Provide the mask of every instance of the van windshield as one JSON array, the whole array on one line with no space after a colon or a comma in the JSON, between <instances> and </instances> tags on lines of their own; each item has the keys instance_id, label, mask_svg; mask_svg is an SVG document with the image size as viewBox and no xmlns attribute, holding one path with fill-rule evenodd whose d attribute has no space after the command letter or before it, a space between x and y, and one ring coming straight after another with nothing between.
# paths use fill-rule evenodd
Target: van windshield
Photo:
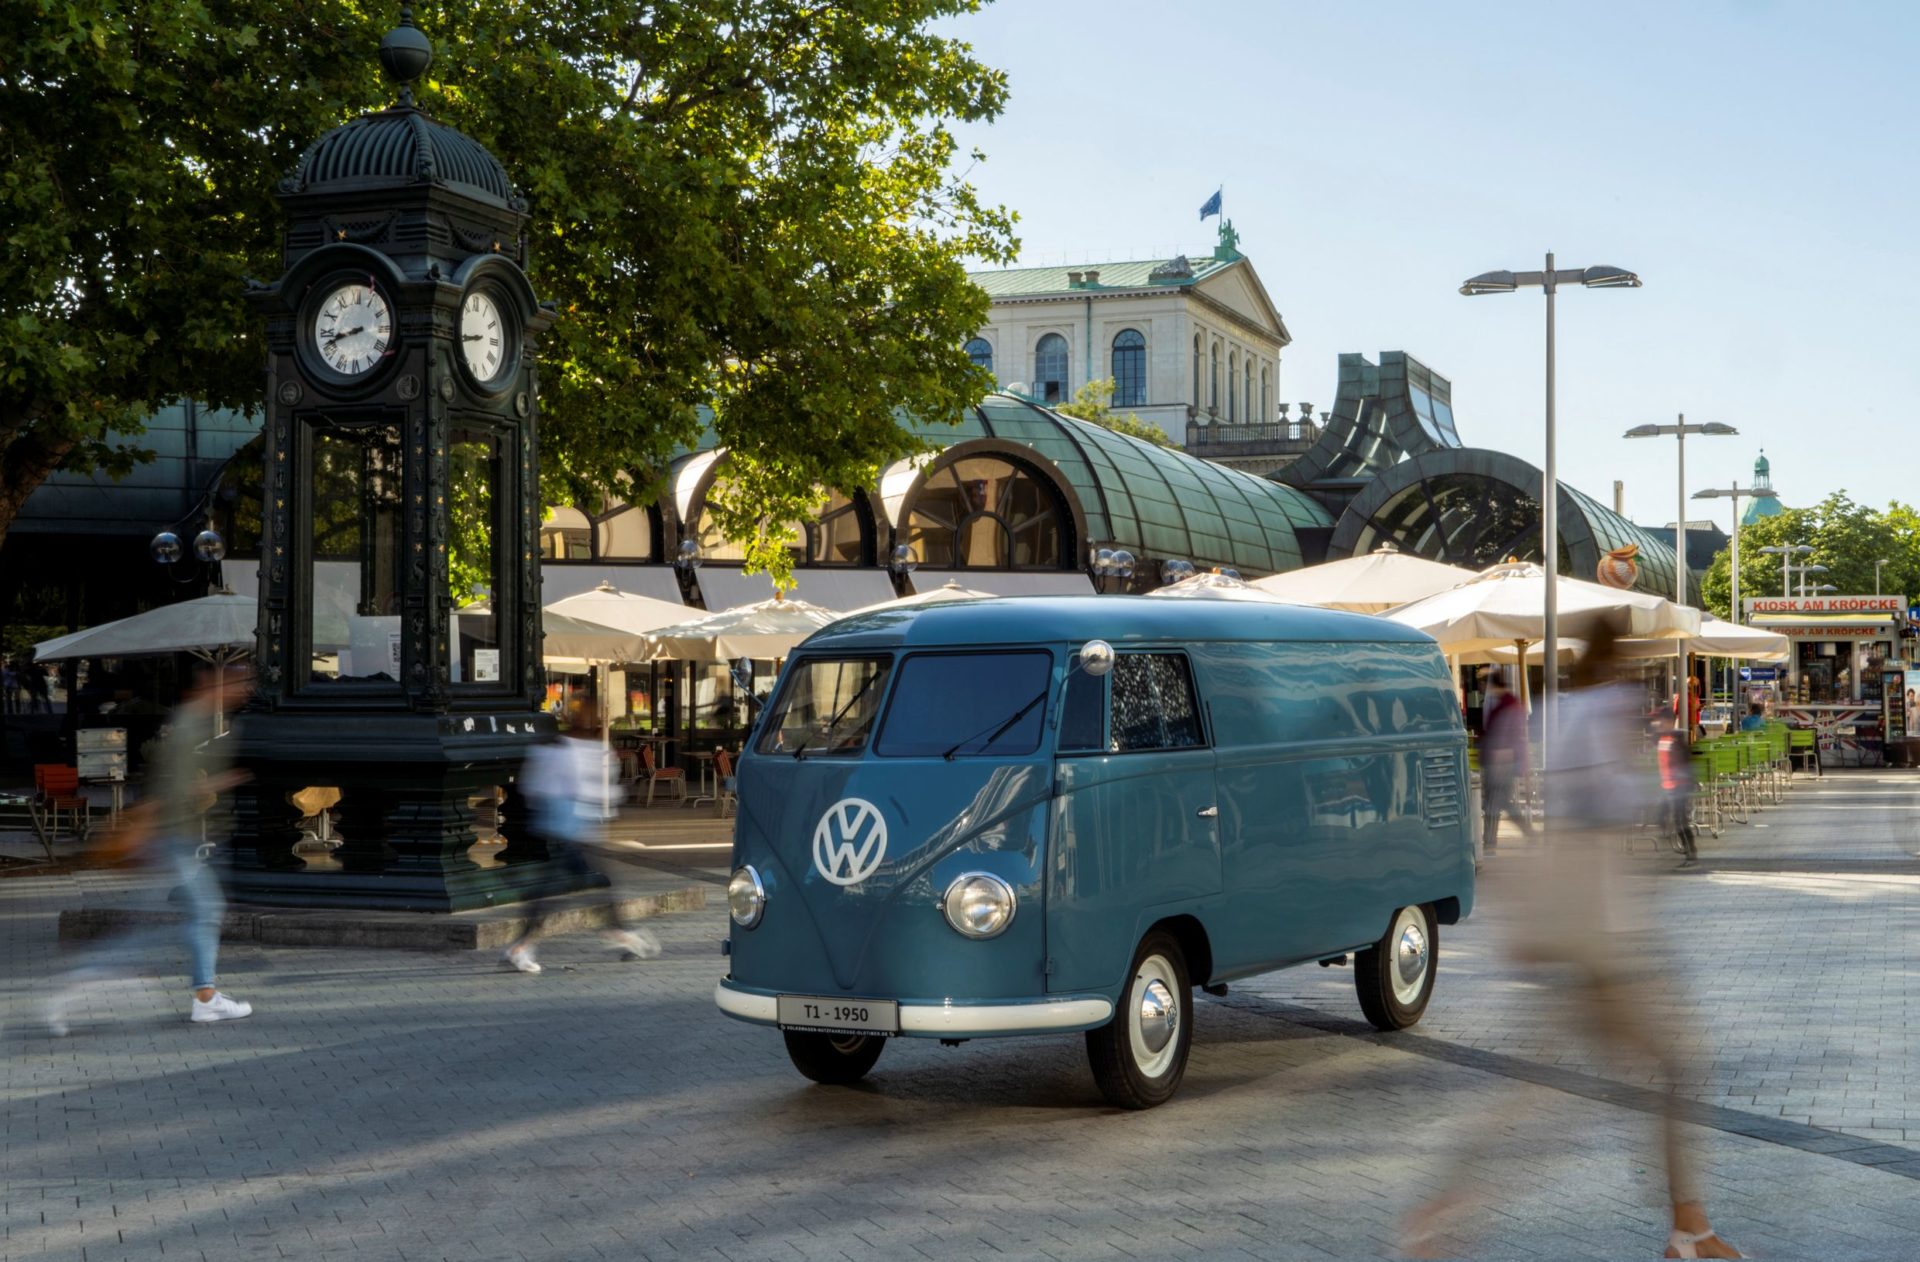
<instances>
[{"instance_id":1,"label":"van windshield","mask_svg":"<svg viewBox=\"0 0 1920 1262\"><path fill-rule=\"evenodd\" d=\"M862 752L868 743L892 663L885 657L809 659L796 665L765 723L756 751L765 754L784 753L801 757L820 755L852 756Z\"/></svg>"},{"instance_id":2,"label":"van windshield","mask_svg":"<svg viewBox=\"0 0 1920 1262\"><path fill-rule=\"evenodd\" d=\"M1052 658L1046 651L916 654L904 659L875 751L881 756L912 757L1016 756L1034 753L1040 744L1046 718L1046 703L1052 677Z\"/></svg>"}]
</instances>

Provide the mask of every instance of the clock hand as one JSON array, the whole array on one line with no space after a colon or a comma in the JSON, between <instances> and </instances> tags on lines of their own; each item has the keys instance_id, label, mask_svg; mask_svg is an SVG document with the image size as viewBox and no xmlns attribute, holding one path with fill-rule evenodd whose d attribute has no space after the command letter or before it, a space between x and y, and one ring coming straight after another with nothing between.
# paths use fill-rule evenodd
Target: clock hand
<instances>
[{"instance_id":1,"label":"clock hand","mask_svg":"<svg viewBox=\"0 0 1920 1262\"><path fill-rule=\"evenodd\" d=\"M484 335L474 334L461 336L463 341L474 341L481 340Z\"/></svg>"},{"instance_id":2,"label":"clock hand","mask_svg":"<svg viewBox=\"0 0 1920 1262\"><path fill-rule=\"evenodd\" d=\"M329 343L336 342L345 337L359 334L365 330L365 326L355 326L355 327L337 332L331 335L328 339Z\"/></svg>"}]
</instances>

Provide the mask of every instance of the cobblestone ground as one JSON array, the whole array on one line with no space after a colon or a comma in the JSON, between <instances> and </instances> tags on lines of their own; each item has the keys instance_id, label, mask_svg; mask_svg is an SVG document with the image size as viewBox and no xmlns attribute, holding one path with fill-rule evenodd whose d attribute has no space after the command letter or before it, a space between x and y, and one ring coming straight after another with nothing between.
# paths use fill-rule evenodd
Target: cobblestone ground
<instances>
[{"instance_id":1,"label":"cobblestone ground","mask_svg":"<svg viewBox=\"0 0 1920 1262\"><path fill-rule=\"evenodd\" d=\"M1363 1031L1345 970L1297 969L1200 1002L1193 1063L1177 1101L1142 1115L1109 1110L1094 1091L1077 1038L890 1046L870 1080L849 1090L809 1086L789 1068L777 1035L726 1021L711 1006L725 912L715 909L657 920L665 958L623 964L588 937L552 942L539 977L498 970L492 956L227 947L223 982L258 1008L252 1020L195 1028L172 970L108 989L55 1041L38 1021L38 995L57 966L52 924L59 908L125 897L114 876L0 880L0 933L10 966L0 984L0 1258L458 1259L1353 1258L1392 1256L1397 1218L1433 1187L1471 1120L1518 1094L1526 1118L1470 1171L1482 1200L1453 1243L1472 1257L1655 1258L1661 1252L1663 1199L1647 1079L1589 1062L1529 1022L1525 990L1497 959L1498 905L1447 933L1435 1006L1410 1038ZM1920 918L1915 782L1865 773L1832 777L1703 847L1715 870L1654 887L1719 1053L1682 1084L1711 1164L1708 1193L1717 1225L1760 1257L1908 1258L1920 1215L1914 1035Z\"/></svg>"}]
</instances>

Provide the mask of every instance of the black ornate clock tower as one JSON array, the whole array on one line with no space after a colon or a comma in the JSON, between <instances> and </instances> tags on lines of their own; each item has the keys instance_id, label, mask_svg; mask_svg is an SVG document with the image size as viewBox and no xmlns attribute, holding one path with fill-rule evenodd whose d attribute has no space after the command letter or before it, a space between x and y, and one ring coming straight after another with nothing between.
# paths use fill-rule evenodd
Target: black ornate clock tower
<instances>
[{"instance_id":1,"label":"black ornate clock tower","mask_svg":"<svg viewBox=\"0 0 1920 1262\"><path fill-rule=\"evenodd\" d=\"M537 706L541 695L535 349L553 318L525 275L524 206L499 162L479 144L419 111L410 86L430 65L433 48L406 11L381 44L380 61L401 90L393 107L351 121L319 138L277 190L287 216L282 277L246 295L265 321L269 357L256 691L235 724L236 761L253 779L235 794L231 886L239 902L452 911L519 899L577 885L537 844L514 840L496 866L473 862L474 803L510 784L530 742L553 727ZM311 786L338 788L342 845L325 867L294 855L298 814L288 795Z\"/></svg>"}]
</instances>

